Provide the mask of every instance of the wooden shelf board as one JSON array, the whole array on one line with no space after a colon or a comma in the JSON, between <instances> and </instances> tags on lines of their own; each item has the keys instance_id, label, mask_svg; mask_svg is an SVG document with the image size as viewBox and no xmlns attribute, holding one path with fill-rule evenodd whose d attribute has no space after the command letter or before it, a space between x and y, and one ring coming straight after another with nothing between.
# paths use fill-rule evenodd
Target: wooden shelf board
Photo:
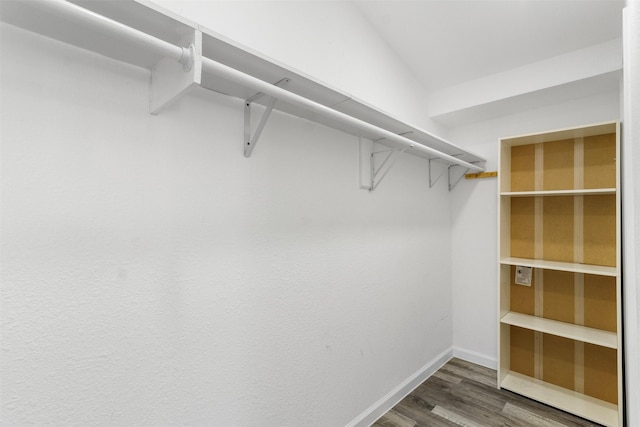
<instances>
[{"instance_id":1,"label":"wooden shelf board","mask_svg":"<svg viewBox=\"0 0 640 427\"><path fill-rule=\"evenodd\" d=\"M520 327L549 334L610 348L616 349L618 346L616 333L568 323L558 321L514 312L510 312L501 318L501 323Z\"/></svg>"},{"instance_id":2,"label":"wooden shelf board","mask_svg":"<svg viewBox=\"0 0 640 427\"><path fill-rule=\"evenodd\" d=\"M568 196L589 195L593 195L616 194L616 188L601 188L599 189L586 189L564 190L540 191L530 191L508 192L502 192L500 196L520 197L543 196Z\"/></svg>"},{"instance_id":3,"label":"wooden shelf board","mask_svg":"<svg viewBox=\"0 0 640 427\"><path fill-rule=\"evenodd\" d=\"M615 267L604 266L585 264L553 261L534 259L524 258L507 257L500 259L500 263L506 265L516 265L543 269L563 271L578 273L590 274L615 277L617 274L617 268Z\"/></svg>"},{"instance_id":4,"label":"wooden shelf board","mask_svg":"<svg viewBox=\"0 0 640 427\"><path fill-rule=\"evenodd\" d=\"M500 387L553 406L588 419L610 427L615 427L619 426L618 406L592 397L514 372L508 372L500 384Z\"/></svg>"}]
</instances>

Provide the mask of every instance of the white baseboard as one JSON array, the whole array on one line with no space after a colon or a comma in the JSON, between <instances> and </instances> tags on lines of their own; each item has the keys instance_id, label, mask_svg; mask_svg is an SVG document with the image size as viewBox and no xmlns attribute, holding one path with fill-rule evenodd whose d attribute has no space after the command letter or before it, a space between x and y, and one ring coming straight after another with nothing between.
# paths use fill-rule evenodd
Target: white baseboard
<instances>
[{"instance_id":1,"label":"white baseboard","mask_svg":"<svg viewBox=\"0 0 640 427\"><path fill-rule=\"evenodd\" d=\"M475 363L479 365L493 369L497 369L497 360L477 352L453 346L453 356L464 360L470 362Z\"/></svg>"},{"instance_id":2,"label":"white baseboard","mask_svg":"<svg viewBox=\"0 0 640 427\"><path fill-rule=\"evenodd\" d=\"M454 355L454 349L451 347L441 353L396 387L350 422L346 427L360 427L369 426L391 409L399 402L451 359Z\"/></svg>"}]
</instances>

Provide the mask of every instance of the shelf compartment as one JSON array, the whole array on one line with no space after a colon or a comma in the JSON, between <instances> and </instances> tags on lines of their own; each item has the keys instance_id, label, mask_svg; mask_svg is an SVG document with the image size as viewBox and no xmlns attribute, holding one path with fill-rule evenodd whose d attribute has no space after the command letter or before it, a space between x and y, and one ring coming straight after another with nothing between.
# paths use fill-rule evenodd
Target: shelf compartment
<instances>
[{"instance_id":1,"label":"shelf compartment","mask_svg":"<svg viewBox=\"0 0 640 427\"><path fill-rule=\"evenodd\" d=\"M505 293L502 317L510 311L535 316L567 323L575 323L591 328L615 333L618 329L617 318L617 285L615 277L607 276L598 276L591 274L572 273L567 271L547 270L538 270L534 271L531 285L527 286L520 285L515 283L515 276L516 266L503 265L500 270L501 278Z\"/></svg>"},{"instance_id":2,"label":"shelf compartment","mask_svg":"<svg viewBox=\"0 0 640 427\"><path fill-rule=\"evenodd\" d=\"M589 343L518 326L501 323L502 339L510 342L509 350L502 356L500 380L504 379L504 372L516 372L568 390L572 390L612 404L618 404L618 397L622 392L617 381L620 351L607 347Z\"/></svg>"},{"instance_id":3,"label":"shelf compartment","mask_svg":"<svg viewBox=\"0 0 640 427\"><path fill-rule=\"evenodd\" d=\"M558 196L580 196L599 195L616 194L616 188L600 188L596 189L577 189L555 190L533 191L502 192L501 196L517 197Z\"/></svg>"},{"instance_id":4,"label":"shelf compartment","mask_svg":"<svg viewBox=\"0 0 640 427\"><path fill-rule=\"evenodd\" d=\"M530 330L541 332L566 338L609 348L616 349L618 345L616 333L558 321L530 315L514 312L510 312L501 318L501 323L519 327Z\"/></svg>"},{"instance_id":5,"label":"shelf compartment","mask_svg":"<svg viewBox=\"0 0 640 427\"><path fill-rule=\"evenodd\" d=\"M500 263L504 265L516 265L544 269L588 274L617 277L617 268L613 267L587 264L553 261L537 259L513 257L505 257L500 259Z\"/></svg>"},{"instance_id":6,"label":"shelf compartment","mask_svg":"<svg viewBox=\"0 0 640 427\"><path fill-rule=\"evenodd\" d=\"M614 404L533 378L520 374L516 372L510 371L504 377L500 384L500 387L561 409L571 413L576 413L587 419L597 422L606 426L614 427L619 426L618 417L618 406Z\"/></svg>"},{"instance_id":7,"label":"shelf compartment","mask_svg":"<svg viewBox=\"0 0 640 427\"><path fill-rule=\"evenodd\" d=\"M617 130L615 122L586 128L572 129L545 134L503 139L502 156L502 167L503 173L500 182L501 192L563 191L573 189L605 189L617 186L616 174L617 164Z\"/></svg>"},{"instance_id":8,"label":"shelf compartment","mask_svg":"<svg viewBox=\"0 0 640 427\"><path fill-rule=\"evenodd\" d=\"M590 194L589 196L579 195L570 195L550 197L514 197L502 200L504 213L509 212L508 216L502 215L502 234L505 240L510 240L509 245L501 245L502 255L520 258L537 258L563 262L573 262L614 267L617 262L617 243L616 226L617 214L617 194Z\"/></svg>"}]
</instances>

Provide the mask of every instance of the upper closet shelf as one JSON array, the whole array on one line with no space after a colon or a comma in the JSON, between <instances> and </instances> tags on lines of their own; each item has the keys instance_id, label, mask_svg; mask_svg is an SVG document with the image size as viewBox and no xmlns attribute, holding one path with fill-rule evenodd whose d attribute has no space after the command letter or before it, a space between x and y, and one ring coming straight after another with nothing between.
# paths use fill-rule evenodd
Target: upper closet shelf
<instances>
[{"instance_id":1,"label":"upper closet shelf","mask_svg":"<svg viewBox=\"0 0 640 427\"><path fill-rule=\"evenodd\" d=\"M8 23L133 65L150 69L152 74L150 109L155 114L196 85L247 101L247 108L252 103L268 106L265 120L271 108L300 117L427 159L460 166L470 171L480 172L484 170L485 159L430 133L403 122L367 104L232 41L210 30L163 9L147 0L97 1L83 0L2 0L0 18ZM245 137L250 130L245 113ZM264 122L255 130L259 134ZM247 145L254 139L245 139Z\"/></svg>"}]
</instances>

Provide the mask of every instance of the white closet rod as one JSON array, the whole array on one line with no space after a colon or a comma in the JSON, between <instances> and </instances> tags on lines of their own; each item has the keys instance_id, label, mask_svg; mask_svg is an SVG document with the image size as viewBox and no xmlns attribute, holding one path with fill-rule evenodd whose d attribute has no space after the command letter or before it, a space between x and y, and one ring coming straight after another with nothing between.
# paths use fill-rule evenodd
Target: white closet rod
<instances>
[{"instance_id":1,"label":"white closet rod","mask_svg":"<svg viewBox=\"0 0 640 427\"><path fill-rule=\"evenodd\" d=\"M191 54L189 50L172 44L108 18L64 0L26 0L26 5L63 18L73 25L87 28L94 32L104 36L116 44L121 43L132 44L152 51L159 56L165 57L179 62L184 65L189 62Z\"/></svg>"},{"instance_id":2,"label":"white closet rod","mask_svg":"<svg viewBox=\"0 0 640 427\"><path fill-rule=\"evenodd\" d=\"M380 137L418 151L424 152L436 159L462 166L471 170L480 172L484 170L481 166L470 163L426 146L394 133L318 103L232 68L209 58L202 57L202 71L208 73L302 108L334 119L354 128L367 133L374 133ZM64 0L30 0L29 3L68 20L75 25L90 27L92 31L98 32L118 43L118 42L138 45L143 48L151 50L158 55L172 59L184 65L190 63L193 52L189 49L177 46L68 2Z\"/></svg>"},{"instance_id":3,"label":"white closet rod","mask_svg":"<svg viewBox=\"0 0 640 427\"><path fill-rule=\"evenodd\" d=\"M406 147L421 151L440 159L479 172L484 171L484 168L462 160L426 146L412 140L323 105L244 73L203 56L202 61L203 71L252 89L310 111L329 117L367 133L374 133L385 139L401 144Z\"/></svg>"}]
</instances>

